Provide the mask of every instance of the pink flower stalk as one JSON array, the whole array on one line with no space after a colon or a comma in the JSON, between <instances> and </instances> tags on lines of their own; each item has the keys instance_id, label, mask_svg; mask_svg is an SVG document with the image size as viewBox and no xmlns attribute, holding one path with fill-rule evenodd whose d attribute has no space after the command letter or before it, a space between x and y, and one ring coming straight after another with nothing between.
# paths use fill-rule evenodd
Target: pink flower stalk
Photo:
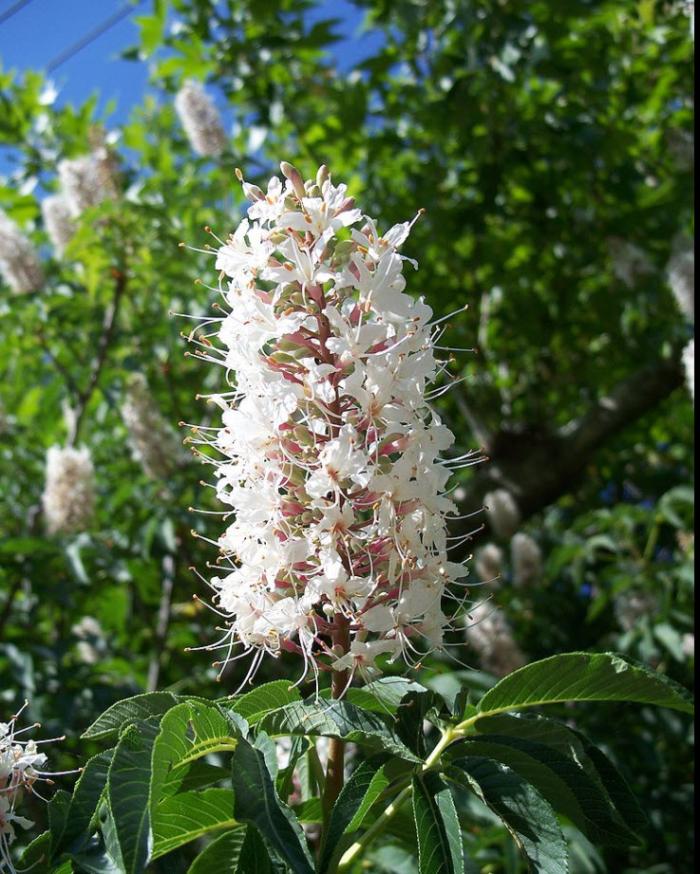
<instances>
[{"instance_id":1,"label":"pink flower stalk","mask_svg":"<svg viewBox=\"0 0 700 874\"><path fill-rule=\"evenodd\" d=\"M428 391L448 366L436 360L433 341L442 332L425 301L406 295L403 268L408 259L398 253L414 222L398 224L382 234L348 195L345 185L334 186L325 167L306 183L295 168L283 162L284 182L273 177L266 192L244 182L244 191L252 202L247 217L216 252L225 316L206 322L217 324L218 348L208 338L200 343L199 356L222 365L234 376L231 391L211 398L222 409L222 428L196 430L190 442L210 445L222 456L215 463L219 499L231 507L234 520L219 539L222 572L211 580L216 606L228 623L225 637L208 648L226 647L226 665L236 645L254 656L249 678L265 653L298 652L317 677L319 669L366 676L376 671L378 656L418 663L425 651L441 647L448 618L442 607L449 584L467 575L463 566L448 560L446 518L457 509L445 490L453 467L471 456L446 464L438 457L455 439L428 402L445 388Z\"/></svg>"}]
</instances>

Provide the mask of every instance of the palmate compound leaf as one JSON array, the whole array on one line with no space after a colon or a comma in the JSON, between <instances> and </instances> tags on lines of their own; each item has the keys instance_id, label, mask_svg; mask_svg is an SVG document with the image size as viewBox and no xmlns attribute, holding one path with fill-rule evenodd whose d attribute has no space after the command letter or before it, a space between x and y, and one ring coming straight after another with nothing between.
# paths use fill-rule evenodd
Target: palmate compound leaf
<instances>
[{"instance_id":1,"label":"palmate compound leaf","mask_svg":"<svg viewBox=\"0 0 700 874\"><path fill-rule=\"evenodd\" d=\"M502 821L527 859L533 874L568 874L568 857L566 843L554 811L551 806L534 787L506 765L484 757L472 756L455 761L445 774L449 780L474 792Z\"/></svg>"},{"instance_id":2,"label":"palmate compound leaf","mask_svg":"<svg viewBox=\"0 0 700 874\"><path fill-rule=\"evenodd\" d=\"M505 765L529 783L559 812L565 814L592 842L624 847L640 843L638 837L625 824L611 803L609 797L596 778L590 776L576 760L563 755L551 746L520 738L495 735L486 735L462 740L452 749L450 758L477 757L487 758Z\"/></svg>"},{"instance_id":3,"label":"palmate compound leaf","mask_svg":"<svg viewBox=\"0 0 700 874\"><path fill-rule=\"evenodd\" d=\"M557 655L528 665L512 673L500 681L482 697L478 709L483 715L499 713L552 703L575 701L609 701L645 703L674 709L687 713L693 713L693 698L687 691L664 675L614 653L590 653L577 652Z\"/></svg>"},{"instance_id":4,"label":"palmate compound leaf","mask_svg":"<svg viewBox=\"0 0 700 874\"><path fill-rule=\"evenodd\" d=\"M384 766L387 756L376 756L362 763L353 773L345 784L333 808L325 838L318 870L322 873L326 872L331 861L341 850L344 835L351 833L359 828L370 809L381 793L389 784L389 779L386 774Z\"/></svg>"},{"instance_id":5,"label":"palmate compound leaf","mask_svg":"<svg viewBox=\"0 0 700 874\"><path fill-rule=\"evenodd\" d=\"M464 874L464 864L461 828L450 789L438 774L430 771L414 777L412 799L418 847L419 874Z\"/></svg>"},{"instance_id":6,"label":"palmate compound leaf","mask_svg":"<svg viewBox=\"0 0 700 874\"><path fill-rule=\"evenodd\" d=\"M314 868L303 831L289 807L280 800L276 792L272 778L267 768L263 752L244 739L240 739L232 760L232 773L235 798L234 813L236 821L254 825L268 846L281 858L294 874L313 874Z\"/></svg>"}]
</instances>

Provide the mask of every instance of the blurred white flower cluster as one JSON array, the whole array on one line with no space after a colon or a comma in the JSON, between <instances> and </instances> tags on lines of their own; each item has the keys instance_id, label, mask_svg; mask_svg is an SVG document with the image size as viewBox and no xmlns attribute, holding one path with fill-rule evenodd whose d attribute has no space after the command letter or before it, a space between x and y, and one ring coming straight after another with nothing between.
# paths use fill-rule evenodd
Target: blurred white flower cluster
<instances>
[{"instance_id":1,"label":"blurred white flower cluster","mask_svg":"<svg viewBox=\"0 0 700 874\"><path fill-rule=\"evenodd\" d=\"M214 157L219 155L225 150L227 138L217 109L211 99L204 90L201 84L193 80L188 80L176 95L175 100L175 107L188 139L192 147L197 154L207 157Z\"/></svg>"},{"instance_id":2,"label":"blurred white flower cluster","mask_svg":"<svg viewBox=\"0 0 700 874\"><path fill-rule=\"evenodd\" d=\"M61 194L56 194L45 197L41 204L42 214L45 229L58 257L62 256L76 229L74 220L67 199Z\"/></svg>"},{"instance_id":3,"label":"blurred white flower cluster","mask_svg":"<svg viewBox=\"0 0 700 874\"><path fill-rule=\"evenodd\" d=\"M686 346L683 352L683 361L688 389L693 399L695 398L695 363L694 356L695 342L693 338Z\"/></svg>"},{"instance_id":4,"label":"blurred white flower cluster","mask_svg":"<svg viewBox=\"0 0 700 874\"><path fill-rule=\"evenodd\" d=\"M125 392L125 398L121 407L121 414L128 431L130 445L135 459L140 462L146 475L154 479L166 479L184 459L181 442L160 413L145 377L139 373L130 375Z\"/></svg>"},{"instance_id":5,"label":"blurred white flower cluster","mask_svg":"<svg viewBox=\"0 0 700 874\"><path fill-rule=\"evenodd\" d=\"M0 722L0 871L15 872L9 850L16 836L16 827L27 829L33 826L33 822L17 813L17 808L25 794L31 793L36 794L35 785L39 781L50 782L50 774L43 770L47 760L45 754L39 752L37 742L33 740L24 740L23 735L36 726L18 730L15 724L24 707L7 723Z\"/></svg>"},{"instance_id":6,"label":"blurred white flower cluster","mask_svg":"<svg viewBox=\"0 0 700 874\"><path fill-rule=\"evenodd\" d=\"M42 501L48 530L50 534L78 532L88 527L93 517L95 500L94 470L89 450L85 447L80 448L52 446L47 450L45 486Z\"/></svg>"},{"instance_id":7,"label":"blurred white flower cluster","mask_svg":"<svg viewBox=\"0 0 700 874\"><path fill-rule=\"evenodd\" d=\"M421 652L442 646L447 618L442 609L448 585L467 574L462 565L448 561L446 517L457 509L445 492L451 469L438 458L454 439L430 406L428 387L448 366L435 360L433 341L440 330L425 302L405 294L404 257L398 253L412 223L399 224L382 233L355 205L344 185L334 185L324 166L313 180L304 182L296 169L283 162L284 182L273 177L266 192L244 182L244 190L252 204L237 230L218 250L216 265L226 279L221 288L226 314L218 323L219 350L208 341L201 345L201 357L218 363L237 378L231 391L213 398L223 411L223 428L196 430L191 442L211 445L223 458L216 463L218 496L232 508L235 520L219 539L225 571L211 581L219 611L229 619L228 634L216 645L229 650L240 641L244 654L255 651L251 674L265 652L295 651L303 656L307 671L322 668L368 674L381 654L418 662Z\"/></svg>"},{"instance_id":8,"label":"blurred white flower cluster","mask_svg":"<svg viewBox=\"0 0 700 874\"><path fill-rule=\"evenodd\" d=\"M484 500L489 523L496 537L503 539L508 539L513 536L520 526L521 518L520 510L513 495L507 489L497 489L486 494Z\"/></svg>"},{"instance_id":9,"label":"blurred white flower cluster","mask_svg":"<svg viewBox=\"0 0 700 874\"><path fill-rule=\"evenodd\" d=\"M0 274L15 294L24 294L39 290L44 282L44 275L38 254L31 243L22 233L16 224L4 211L0 209Z\"/></svg>"},{"instance_id":10,"label":"blurred white flower cluster","mask_svg":"<svg viewBox=\"0 0 700 874\"><path fill-rule=\"evenodd\" d=\"M465 633L468 644L474 649L484 670L501 678L525 665L526 659L516 642L505 614L488 600L484 600L469 611Z\"/></svg>"},{"instance_id":11,"label":"blurred white flower cluster","mask_svg":"<svg viewBox=\"0 0 700 874\"><path fill-rule=\"evenodd\" d=\"M116 196L116 189L113 168L113 160L106 146L101 146L88 154L60 161L57 168L61 191L66 206L71 215L76 217L86 210Z\"/></svg>"},{"instance_id":12,"label":"blurred white flower cluster","mask_svg":"<svg viewBox=\"0 0 700 874\"><path fill-rule=\"evenodd\" d=\"M695 278L694 269L694 245L693 241L683 237L677 244L674 252L667 265L667 271L668 281L679 309L689 321L694 322Z\"/></svg>"}]
</instances>

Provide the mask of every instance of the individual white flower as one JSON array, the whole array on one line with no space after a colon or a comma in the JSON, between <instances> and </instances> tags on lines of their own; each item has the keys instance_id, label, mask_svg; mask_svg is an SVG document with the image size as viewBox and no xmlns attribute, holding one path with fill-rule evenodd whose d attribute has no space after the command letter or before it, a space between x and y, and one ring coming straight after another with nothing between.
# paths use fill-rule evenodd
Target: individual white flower
<instances>
[{"instance_id":1,"label":"individual white flower","mask_svg":"<svg viewBox=\"0 0 700 874\"><path fill-rule=\"evenodd\" d=\"M49 741L38 742L26 738L26 733L37 726L33 725L22 729L17 729L17 720L27 705L26 704L6 723L0 722L0 872L16 874L10 854L10 847L16 837L16 828L29 829L34 823L16 812L25 795L32 794L42 797L36 792L36 784L41 782L48 783L55 774L45 771L47 756L39 750L38 743L45 743Z\"/></svg>"},{"instance_id":2,"label":"individual white flower","mask_svg":"<svg viewBox=\"0 0 700 874\"><path fill-rule=\"evenodd\" d=\"M485 495L484 501L489 522L494 533L498 537L505 540L513 536L519 528L521 517L520 511L513 495L505 489L497 489Z\"/></svg>"},{"instance_id":3,"label":"individual white flower","mask_svg":"<svg viewBox=\"0 0 700 874\"><path fill-rule=\"evenodd\" d=\"M124 400L120 408L123 421L127 428L130 444L134 458L141 464L146 475L154 479L167 479L184 460L184 455L181 441L161 414L151 393L146 379L141 373L131 374L127 382Z\"/></svg>"},{"instance_id":4,"label":"individual white flower","mask_svg":"<svg viewBox=\"0 0 700 874\"><path fill-rule=\"evenodd\" d=\"M457 510L446 489L451 469L440 462L440 455L455 439L426 401L427 388L442 369L434 354L431 308L404 293L403 258L396 250L406 239L411 223L394 226L382 237L373 220L361 213L343 185L334 186L325 167L312 180L304 181L294 167L281 165L287 181L271 180L266 191L243 182L251 206L246 217L215 253L227 309L218 326L218 348L207 338L200 355L235 373L235 389L212 399L223 411L221 429L194 431L198 440L216 449L217 496L232 509L233 520L218 541L230 570L211 580L217 607L228 618L228 632L219 644L229 653L235 642L254 655L251 671L255 670L263 653L298 652L310 671L329 668L366 677L380 669L381 657L417 663L425 651L441 647L448 620L442 607L448 585L467 575L463 567L448 560L446 517Z\"/></svg>"},{"instance_id":5,"label":"individual white flower","mask_svg":"<svg viewBox=\"0 0 700 874\"><path fill-rule=\"evenodd\" d=\"M477 575L480 582L491 584L497 583L502 571L503 565L503 551L500 547L493 543L488 543L477 552L475 566Z\"/></svg>"},{"instance_id":6,"label":"individual white flower","mask_svg":"<svg viewBox=\"0 0 700 874\"><path fill-rule=\"evenodd\" d=\"M693 338L686 346L683 352L682 359L686 377L686 382L691 396L694 401L695 393L694 389L695 385L695 374L694 351L695 342Z\"/></svg>"},{"instance_id":7,"label":"individual white flower","mask_svg":"<svg viewBox=\"0 0 700 874\"><path fill-rule=\"evenodd\" d=\"M50 534L65 533L75 533L86 529L90 524L94 515L95 496L94 471L89 449L53 446L48 449L46 459L46 477L42 502L48 530Z\"/></svg>"},{"instance_id":8,"label":"individual white flower","mask_svg":"<svg viewBox=\"0 0 700 874\"><path fill-rule=\"evenodd\" d=\"M60 194L46 196L41 204L42 214L45 228L58 257L62 256L66 247L75 233L75 223L67 199Z\"/></svg>"},{"instance_id":9,"label":"individual white flower","mask_svg":"<svg viewBox=\"0 0 700 874\"><path fill-rule=\"evenodd\" d=\"M8 217L4 211L0 210L0 274L13 292L17 294L31 293L40 290L45 280L44 275L38 255L32 244L21 232L15 223Z\"/></svg>"},{"instance_id":10,"label":"individual white flower","mask_svg":"<svg viewBox=\"0 0 700 874\"><path fill-rule=\"evenodd\" d=\"M482 668L498 677L503 677L524 666L526 659L514 638L512 631L504 613L487 600L480 603L469 611L465 631L467 642L477 652Z\"/></svg>"},{"instance_id":11,"label":"individual white flower","mask_svg":"<svg viewBox=\"0 0 700 874\"><path fill-rule=\"evenodd\" d=\"M640 279L653 273L654 267L649 257L640 247L621 238L614 237L609 239L609 244L614 275L629 288L635 287Z\"/></svg>"},{"instance_id":12,"label":"individual white flower","mask_svg":"<svg viewBox=\"0 0 700 874\"><path fill-rule=\"evenodd\" d=\"M674 252L667 266L667 275L668 281L679 309L689 321L694 322L694 307L695 289L694 266L694 242L684 237L676 244Z\"/></svg>"},{"instance_id":13,"label":"individual white flower","mask_svg":"<svg viewBox=\"0 0 700 874\"><path fill-rule=\"evenodd\" d=\"M513 575L513 581L516 586L523 587L538 582L542 572L542 552L536 541L529 535L523 532L517 532L511 542L511 551Z\"/></svg>"},{"instance_id":14,"label":"individual white flower","mask_svg":"<svg viewBox=\"0 0 700 874\"><path fill-rule=\"evenodd\" d=\"M191 146L197 154L207 157L214 157L220 155L226 147L227 138L218 111L213 102L200 83L189 79L176 95L174 105Z\"/></svg>"},{"instance_id":15,"label":"individual white flower","mask_svg":"<svg viewBox=\"0 0 700 874\"><path fill-rule=\"evenodd\" d=\"M102 146L88 154L70 159L64 159L58 163L57 168L61 192L73 217L77 217L86 210L116 196L116 187L113 168L113 160L107 148Z\"/></svg>"}]
</instances>

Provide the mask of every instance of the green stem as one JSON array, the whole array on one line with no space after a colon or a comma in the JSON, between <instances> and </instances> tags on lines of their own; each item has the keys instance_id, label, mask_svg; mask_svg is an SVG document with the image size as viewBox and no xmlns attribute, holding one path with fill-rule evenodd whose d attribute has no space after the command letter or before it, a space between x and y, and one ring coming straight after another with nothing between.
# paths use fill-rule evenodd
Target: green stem
<instances>
[{"instance_id":1,"label":"green stem","mask_svg":"<svg viewBox=\"0 0 700 874\"><path fill-rule=\"evenodd\" d=\"M337 870L338 874L348 870L367 847L384 829L410 797L412 793L412 785L407 785L396 798L383 812L375 822L342 856L338 864ZM423 765L422 771L426 772L438 765L442 755L449 745L466 734L468 725L475 720L466 721L455 727L446 729L443 733L441 738Z\"/></svg>"}]
</instances>

